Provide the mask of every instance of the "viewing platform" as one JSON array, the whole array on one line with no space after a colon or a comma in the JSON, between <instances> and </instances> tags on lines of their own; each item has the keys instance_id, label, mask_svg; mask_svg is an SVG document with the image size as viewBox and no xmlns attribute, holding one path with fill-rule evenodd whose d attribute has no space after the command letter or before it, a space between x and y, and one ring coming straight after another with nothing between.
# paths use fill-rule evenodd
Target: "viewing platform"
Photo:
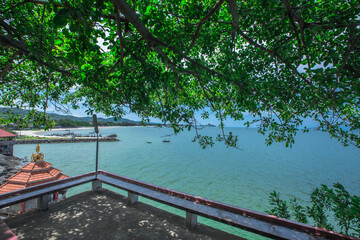
<instances>
[{"instance_id":1,"label":"viewing platform","mask_svg":"<svg viewBox=\"0 0 360 240\"><path fill-rule=\"evenodd\" d=\"M33 210L9 219L5 221L13 232L21 239L42 239L46 238L61 239L193 239L242 239L231 234L197 223L197 216L205 217L261 235L276 239L359 239L320 228L233 206L149 184L100 170L77 176L38 185L0 195L0 208L9 206L32 199L38 199L38 210ZM92 191L84 192L59 202L49 203L48 198L53 192L92 182ZM186 217L184 218L138 201L140 196L186 211ZM106 189L108 185L127 191L127 196L123 196Z\"/></svg>"},{"instance_id":2,"label":"viewing platform","mask_svg":"<svg viewBox=\"0 0 360 240\"><path fill-rule=\"evenodd\" d=\"M107 190L84 192L66 199L55 204L50 205L48 211L34 211L20 215L10 219L6 220L7 224L18 237L20 239L47 239L51 238L58 239L151 239L235 239L240 240L241 238L204 225L199 225L195 230L190 230L184 227L184 218L167 212L140 202L136 204L130 205L125 197Z\"/></svg>"}]
</instances>

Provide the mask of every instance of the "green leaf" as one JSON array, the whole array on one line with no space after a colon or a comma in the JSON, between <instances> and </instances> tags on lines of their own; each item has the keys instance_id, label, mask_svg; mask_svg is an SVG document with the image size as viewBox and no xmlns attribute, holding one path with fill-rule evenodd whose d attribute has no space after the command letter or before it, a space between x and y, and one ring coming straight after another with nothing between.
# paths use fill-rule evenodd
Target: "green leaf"
<instances>
[{"instance_id":1,"label":"green leaf","mask_svg":"<svg viewBox=\"0 0 360 240\"><path fill-rule=\"evenodd\" d=\"M56 15L53 20L53 22L54 26L58 28L62 28L66 26L68 22L68 19L62 16L58 15Z\"/></svg>"},{"instance_id":2,"label":"green leaf","mask_svg":"<svg viewBox=\"0 0 360 240\"><path fill-rule=\"evenodd\" d=\"M65 27L67 24L69 19L68 19L71 13L72 12L68 9L64 8L60 10L59 11L55 16L53 19L53 23L55 27L60 28Z\"/></svg>"},{"instance_id":3,"label":"green leaf","mask_svg":"<svg viewBox=\"0 0 360 240\"><path fill-rule=\"evenodd\" d=\"M54 42L55 45L60 45L63 41L60 39L56 39Z\"/></svg>"},{"instance_id":4,"label":"green leaf","mask_svg":"<svg viewBox=\"0 0 360 240\"><path fill-rule=\"evenodd\" d=\"M147 16L150 12L152 8L152 7L150 4L146 9L145 15L146 14Z\"/></svg>"}]
</instances>

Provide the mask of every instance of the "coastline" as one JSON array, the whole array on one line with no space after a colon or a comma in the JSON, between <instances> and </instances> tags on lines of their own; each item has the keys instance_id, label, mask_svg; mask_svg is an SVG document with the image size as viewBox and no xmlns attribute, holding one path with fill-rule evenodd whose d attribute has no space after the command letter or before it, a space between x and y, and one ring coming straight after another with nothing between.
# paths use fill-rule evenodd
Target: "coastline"
<instances>
[{"instance_id":1,"label":"coastline","mask_svg":"<svg viewBox=\"0 0 360 240\"><path fill-rule=\"evenodd\" d=\"M40 135L48 131L43 130L25 130L23 131L15 131L18 136L23 136L35 138L36 139L16 139L14 144L35 144L40 143L44 144L55 143L68 143L91 142L96 142L98 137L94 137L84 136L86 137L78 136L77 137L71 136L64 136L44 135ZM98 138L99 142L113 142L120 141L114 136L107 136ZM67 131L87 129L94 129L91 127L81 127L77 128L65 128L49 130L50 131ZM99 128L113 128L118 126L105 126Z\"/></svg>"},{"instance_id":2,"label":"coastline","mask_svg":"<svg viewBox=\"0 0 360 240\"><path fill-rule=\"evenodd\" d=\"M40 139L19 140L16 140L15 143L18 144L41 144L62 143L70 143L89 142L96 142L97 140L97 138L59 138L55 136L54 138ZM115 138L105 137L103 138L99 138L99 142L114 142L121 141Z\"/></svg>"},{"instance_id":3,"label":"coastline","mask_svg":"<svg viewBox=\"0 0 360 240\"><path fill-rule=\"evenodd\" d=\"M22 136L40 137L45 138L60 138L57 136L51 136L45 135L41 135L39 134L47 132L49 131L41 130L23 130L21 131L17 130L15 131L14 131L17 135ZM79 127L77 128L69 128L53 129L48 130L50 131L63 131L80 130L93 129L93 127ZM99 127L99 129L104 128L112 128L123 127L121 126L101 126L103 127Z\"/></svg>"}]
</instances>

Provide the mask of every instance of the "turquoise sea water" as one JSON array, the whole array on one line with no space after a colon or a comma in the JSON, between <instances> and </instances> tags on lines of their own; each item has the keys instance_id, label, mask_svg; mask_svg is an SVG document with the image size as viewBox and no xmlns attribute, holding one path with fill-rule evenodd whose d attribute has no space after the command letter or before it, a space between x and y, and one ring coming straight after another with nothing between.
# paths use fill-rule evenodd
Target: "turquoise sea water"
<instances>
[{"instance_id":1,"label":"turquoise sea water","mask_svg":"<svg viewBox=\"0 0 360 240\"><path fill-rule=\"evenodd\" d=\"M238 146L243 150L228 148L221 143L217 143L214 147L203 150L197 143L193 143L194 132L183 132L178 135L170 137L170 143L162 143L162 136L173 133L171 129L165 128L143 127L117 127L113 128L101 128L100 133L104 136L115 133L121 142L101 142L99 150L99 169L154 184L252 210L263 212L269 209L268 199L269 193L275 190L281 193L282 198L287 199L295 197L304 205L308 203L311 190L323 184L331 185L336 182L340 182L352 194L360 195L360 150L353 147L344 147L334 139L330 139L326 133L314 131L305 134L299 133L292 148L285 148L283 144L265 145L265 137L257 133L256 129L230 128L225 129L239 136ZM73 176L95 170L95 163L96 143L67 143L65 144L41 144L41 150L45 155L45 159L68 175ZM14 156L30 158L35 149L35 145L15 145ZM200 134L216 136L219 128L204 128ZM201 220L213 225L236 233L238 230L207 220ZM90 186L84 186L69 190L69 195L74 194ZM82 129L74 132L85 134L89 133L93 129ZM182 215L182 211L174 211ZM153 142L148 145L147 141Z\"/></svg>"}]
</instances>

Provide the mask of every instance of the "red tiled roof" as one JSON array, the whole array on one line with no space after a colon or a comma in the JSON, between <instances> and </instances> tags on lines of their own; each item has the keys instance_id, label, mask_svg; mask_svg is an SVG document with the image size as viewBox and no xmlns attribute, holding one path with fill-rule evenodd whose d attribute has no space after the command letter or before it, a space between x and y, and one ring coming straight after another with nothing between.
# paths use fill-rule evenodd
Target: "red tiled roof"
<instances>
[{"instance_id":1,"label":"red tiled roof","mask_svg":"<svg viewBox=\"0 0 360 240\"><path fill-rule=\"evenodd\" d=\"M21 170L23 170L27 172L30 171L48 169L51 165L52 167L52 164L44 161L42 162L31 162L22 167Z\"/></svg>"},{"instance_id":2,"label":"red tiled roof","mask_svg":"<svg viewBox=\"0 0 360 240\"><path fill-rule=\"evenodd\" d=\"M6 131L2 129L0 129L0 138L3 137L15 137L16 135Z\"/></svg>"},{"instance_id":3,"label":"red tiled roof","mask_svg":"<svg viewBox=\"0 0 360 240\"><path fill-rule=\"evenodd\" d=\"M56 180L59 180L64 179L70 177L66 175L61 173L61 174L58 175Z\"/></svg>"},{"instance_id":4,"label":"red tiled roof","mask_svg":"<svg viewBox=\"0 0 360 240\"><path fill-rule=\"evenodd\" d=\"M30 172L26 173L28 172L21 172L21 171L13 175L7 179L8 182L17 183L25 184L27 183L29 178L31 174Z\"/></svg>"},{"instance_id":5,"label":"red tiled roof","mask_svg":"<svg viewBox=\"0 0 360 240\"><path fill-rule=\"evenodd\" d=\"M6 182L6 183L1 186L0 189L0 194L2 194L8 192L22 189L26 187L26 184L18 184Z\"/></svg>"},{"instance_id":6,"label":"red tiled roof","mask_svg":"<svg viewBox=\"0 0 360 240\"><path fill-rule=\"evenodd\" d=\"M49 173L53 176L57 176L61 171L59 169L53 168L52 168Z\"/></svg>"},{"instance_id":7,"label":"red tiled roof","mask_svg":"<svg viewBox=\"0 0 360 240\"><path fill-rule=\"evenodd\" d=\"M20 169L20 171L7 179L6 183L0 186L0 194L16 190L22 189L27 187L36 185L61 179L68 178L68 176L61 173L61 170L52 167L52 164L44 161L39 162L31 162L26 165Z\"/></svg>"}]
</instances>

